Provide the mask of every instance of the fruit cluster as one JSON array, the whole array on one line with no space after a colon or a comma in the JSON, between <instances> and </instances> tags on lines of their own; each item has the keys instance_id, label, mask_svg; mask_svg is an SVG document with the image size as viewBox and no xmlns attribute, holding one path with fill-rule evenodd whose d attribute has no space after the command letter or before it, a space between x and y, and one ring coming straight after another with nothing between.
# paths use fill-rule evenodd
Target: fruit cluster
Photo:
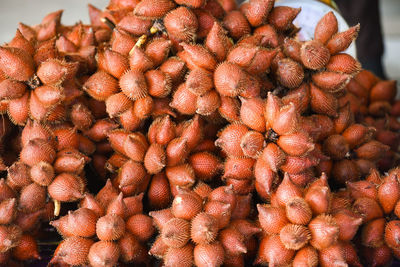
<instances>
[{"instance_id":1,"label":"fruit cluster","mask_svg":"<svg viewBox=\"0 0 400 267\"><path fill-rule=\"evenodd\" d=\"M0 180L0 265L22 265L39 257L37 241L41 238L44 225L52 225L63 238L50 262L50 266L113 266L138 265L151 266L162 263L166 266L244 266L250 264L276 266L383 266L399 255L400 184L397 166L398 160L400 102L395 100L397 82L381 80L361 67L360 62L344 52L357 36L360 25L339 33L337 19L330 11L316 25L313 40L301 41L295 37L299 30L292 22L302 9L274 5L274 0L250 0L237 7L235 0L110 0L108 7L102 11L89 4L90 25L79 23L69 27L61 24L62 10L47 15L40 24L32 27L21 23L12 41L0 47L0 111L5 114L0 123L0 169L6 178ZM391 170L384 179L379 174Z\"/></svg>"}]
</instances>

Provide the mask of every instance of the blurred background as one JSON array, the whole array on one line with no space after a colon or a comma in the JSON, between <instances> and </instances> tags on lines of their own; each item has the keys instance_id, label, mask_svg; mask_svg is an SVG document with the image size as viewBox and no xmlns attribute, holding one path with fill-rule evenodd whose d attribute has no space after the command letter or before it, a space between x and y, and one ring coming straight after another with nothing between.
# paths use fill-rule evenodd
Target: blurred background
<instances>
[{"instance_id":1,"label":"blurred background","mask_svg":"<svg viewBox=\"0 0 400 267\"><path fill-rule=\"evenodd\" d=\"M86 23L89 22L86 5L90 3L100 8L104 8L107 4L108 0L71 0L67 1L61 0L0 0L0 44L11 40L15 32L18 22L22 22L26 24L38 24L47 13L57 10L61 7L65 10L62 20L63 24L73 24L80 20ZM400 80L400 0L380 0L380 14L382 29L384 47L383 64L383 69L385 70L387 78L392 79ZM340 7L340 2L351 2L356 3L360 1L337 0ZM351 20L349 24L354 24Z\"/></svg>"}]
</instances>

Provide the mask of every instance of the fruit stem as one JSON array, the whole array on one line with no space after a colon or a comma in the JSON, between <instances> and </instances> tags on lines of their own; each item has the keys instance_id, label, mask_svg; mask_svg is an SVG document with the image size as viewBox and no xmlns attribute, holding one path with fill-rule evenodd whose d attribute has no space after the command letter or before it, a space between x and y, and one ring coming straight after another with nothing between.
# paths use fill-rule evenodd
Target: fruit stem
<instances>
[{"instance_id":1,"label":"fruit stem","mask_svg":"<svg viewBox=\"0 0 400 267\"><path fill-rule=\"evenodd\" d=\"M53 199L54 203L54 216L57 216L55 217L59 216L61 207L61 202L57 200Z\"/></svg>"},{"instance_id":2,"label":"fruit stem","mask_svg":"<svg viewBox=\"0 0 400 267\"><path fill-rule=\"evenodd\" d=\"M153 26L150 28L150 33L153 34L157 33L159 30L157 27Z\"/></svg>"},{"instance_id":3,"label":"fruit stem","mask_svg":"<svg viewBox=\"0 0 400 267\"><path fill-rule=\"evenodd\" d=\"M145 43L147 40L147 35L142 35L142 37L141 35L135 45L136 46L138 47L142 47Z\"/></svg>"},{"instance_id":4,"label":"fruit stem","mask_svg":"<svg viewBox=\"0 0 400 267\"><path fill-rule=\"evenodd\" d=\"M112 31L116 26L109 18L105 17L104 17L100 19L102 20L101 21L107 25Z\"/></svg>"}]
</instances>

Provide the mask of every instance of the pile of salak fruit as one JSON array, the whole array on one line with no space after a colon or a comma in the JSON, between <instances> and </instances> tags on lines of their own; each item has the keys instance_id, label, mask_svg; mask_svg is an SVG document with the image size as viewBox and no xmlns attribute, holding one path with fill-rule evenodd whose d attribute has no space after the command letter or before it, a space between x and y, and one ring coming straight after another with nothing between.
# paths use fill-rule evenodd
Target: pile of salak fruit
<instances>
[{"instance_id":1,"label":"pile of salak fruit","mask_svg":"<svg viewBox=\"0 0 400 267\"><path fill-rule=\"evenodd\" d=\"M396 99L396 82L382 80L362 68L358 61L344 52L357 36L360 26L356 25L343 32L338 32L338 23L332 11L323 16L316 26L313 40L304 41L296 39L299 28L292 23L301 10L285 6L274 6L274 0L251 0L239 6L232 0L112 0L104 11L89 5L90 24L61 25L62 10L47 15L39 25L31 26L20 23L13 39L0 47L0 134L1 171L0 190L0 263L5 266L25 266L39 258L44 226L52 227L62 236L48 266L148 266L201 267L262 265L267 266L384 266L400 255L400 174L398 149L400 140L400 101Z\"/></svg>"}]
</instances>

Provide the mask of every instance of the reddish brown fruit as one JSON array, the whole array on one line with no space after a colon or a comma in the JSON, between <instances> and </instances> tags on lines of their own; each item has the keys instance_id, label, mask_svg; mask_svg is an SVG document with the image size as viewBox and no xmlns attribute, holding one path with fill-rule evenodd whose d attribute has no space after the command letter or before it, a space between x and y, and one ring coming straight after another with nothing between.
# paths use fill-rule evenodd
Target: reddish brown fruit
<instances>
[{"instance_id":1,"label":"reddish brown fruit","mask_svg":"<svg viewBox=\"0 0 400 267\"><path fill-rule=\"evenodd\" d=\"M328 62L330 58L330 54L328 49L320 42L315 40L314 40L304 43L301 47L300 54L301 60L304 66L310 69L317 70L323 68Z\"/></svg>"},{"instance_id":2,"label":"reddish brown fruit","mask_svg":"<svg viewBox=\"0 0 400 267\"><path fill-rule=\"evenodd\" d=\"M8 224L12 222L15 218L17 214L17 202L16 198L8 198L10 199L3 200L0 204L0 223L3 224Z\"/></svg>"},{"instance_id":3,"label":"reddish brown fruit","mask_svg":"<svg viewBox=\"0 0 400 267\"><path fill-rule=\"evenodd\" d=\"M288 221L286 217L285 210L282 208L268 206L262 205L257 205L257 207L259 214L259 221L261 226L266 233L273 234L279 234L282 228L287 224L288 224Z\"/></svg>"},{"instance_id":4,"label":"reddish brown fruit","mask_svg":"<svg viewBox=\"0 0 400 267\"><path fill-rule=\"evenodd\" d=\"M30 213L37 211L41 209L45 206L46 202L46 188L42 187L35 183L33 183L21 189L18 206L23 212Z\"/></svg>"},{"instance_id":5,"label":"reddish brown fruit","mask_svg":"<svg viewBox=\"0 0 400 267\"><path fill-rule=\"evenodd\" d=\"M213 216L217 219L219 229L223 229L225 227L229 224L231 218L231 214L232 210L230 204L226 204L219 201L209 201L205 204L204 209L204 211L209 214Z\"/></svg>"},{"instance_id":6,"label":"reddish brown fruit","mask_svg":"<svg viewBox=\"0 0 400 267\"><path fill-rule=\"evenodd\" d=\"M193 249L194 249L192 244L188 244L180 248L169 248L166 252L163 258L164 264L167 267L179 266L182 267L189 267L193 265Z\"/></svg>"},{"instance_id":7,"label":"reddish brown fruit","mask_svg":"<svg viewBox=\"0 0 400 267\"><path fill-rule=\"evenodd\" d=\"M172 99L172 100L169 105L183 114L193 114L196 112L197 102L197 96L187 89L186 84L182 83L174 93Z\"/></svg>"},{"instance_id":8,"label":"reddish brown fruit","mask_svg":"<svg viewBox=\"0 0 400 267\"><path fill-rule=\"evenodd\" d=\"M342 247L341 249L340 245L337 244L321 250L319 254L320 264L322 267L326 267L334 265L335 266L349 266L346 262L344 257Z\"/></svg>"},{"instance_id":9,"label":"reddish brown fruit","mask_svg":"<svg viewBox=\"0 0 400 267\"><path fill-rule=\"evenodd\" d=\"M215 58L210 51L209 51L204 47L200 45L194 44L190 44L182 43L180 44L183 48L185 50L179 53L178 52L178 56L183 59L186 63L188 68L192 70L197 67L199 68L203 68L209 71L213 71L216 67L217 63Z\"/></svg>"},{"instance_id":10,"label":"reddish brown fruit","mask_svg":"<svg viewBox=\"0 0 400 267\"><path fill-rule=\"evenodd\" d=\"M36 241L31 235L25 234L21 236L21 237L18 245L13 249L12 254L13 258L14 258L21 261L25 261L35 259L41 259L40 255L38 251L38 246Z\"/></svg>"},{"instance_id":11,"label":"reddish brown fruit","mask_svg":"<svg viewBox=\"0 0 400 267\"><path fill-rule=\"evenodd\" d=\"M234 63L245 69L248 73L255 75L259 75L265 72L268 72L272 61L275 56L277 52L276 50L269 50L258 46L247 44L242 44L237 46L230 50L227 57L227 61Z\"/></svg>"},{"instance_id":12,"label":"reddish brown fruit","mask_svg":"<svg viewBox=\"0 0 400 267\"><path fill-rule=\"evenodd\" d=\"M194 193L180 193L173 199L171 210L174 216L178 218L189 220L195 217L202 209L202 202L201 198Z\"/></svg>"},{"instance_id":13,"label":"reddish brown fruit","mask_svg":"<svg viewBox=\"0 0 400 267\"><path fill-rule=\"evenodd\" d=\"M50 143L42 139L33 139L28 142L26 146L25 145L20 153L20 157L21 161L30 166L33 166L38 163L42 161L46 162L51 163L54 161L56 154L55 156L55 151Z\"/></svg>"},{"instance_id":14,"label":"reddish brown fruit","mask_svg":"<svg viewBox=\"0 0 400 267\"><path fill-rule=\"evenodd\" d=\"M295 251L293 250L286 249L280 240L279 235L274 235L270 236L266 236L262 238L259 248L258 252L258 256L254 264L261 264L280 265L286 265L291 263L293 258L295 255Z\"/></svg>"},{"instance_id":15,"label":"reddish brown fruit","mask_svg":"<svg viewBox=\"0 0 400 267\"><path fill-rule=\"evenodd\" d=\"M288 58L285 58L278 61L278 67L276 71L277 80L284 86L290 88L295 88L299 87L302 82L304 78L304 71L300 64Z\"/></svg>"},{"instance_id":16,"label":"reddish brown fruit","mask_svg":"<svg viewBox=\"0 0 400 267\"><path fill-rule=\"evenodd\" d=\"M182 219L177 218L173 218L163 225L162 229L161 230L161 237L163 242L170 247L177 248L183 247L188 241L190 238L190 224L186 221Z\"/></svg>"},{"instance_id":17,"label":"reddish brown fruit","mask_svg":"<svg viewBox=\"0 0 400 267\"><path fill-rule=\"evenodd\" d=\"M311 139L304 133L302 133L298 132L300 133L295 133L293 134L280 136L277 142L277 143L281 149L285 152L290 155L297 156L301 156L313 150L314 149L314 145Z\"/></svg>"},{"instance_id":18,"label":"reddish brown fruit","mask_svg":"<svg viewBox=\"0 0 400 267\"><path fill-rule=\"evenodd\" d=\"M126 229L129 231L137 238L141 241L146 241L151 238L154 232L154 230L152 218L146 215L142 214L138 214L131 216L126 222Z\"/></svg>"},{"instance_id":19,"label":"reddish brown fruit","mask_svg":"<svg viewBox=\"0 0 400 267\"><path fill-rule=\"evenodd\" d=\"M156 174L160 172L166 165L166 153L164 149L161 145L157 144L151 144L147 151L145 156L144 159L144 165L148 173L152 174Z\"/></svg>"},{"instance_id":20,"label":"reddish brown fruit","mask_svg":"<svg viewBox=\"0 0 400 267\"><path fill-rule=\"evenodd\" d=\"M224 17L223 24L230 34L230 36L237 40L251 32L250 26L246 18L240 11L235 10L230 12Z\"/></svg>"},{"instance_id":21,"label":"reddish brown fruit","mask_svg":"<svg viewBox=\"0 0 400 267\"><path fill-rule=\"evenodd\" d=\"M331 194L329 186L327 181L327 177L323 172L320 179L313 182L308 189L305 195L305 199L310 207L314 214L321 214L328 213L330 209L331 203Z\"/></svg>"},{"instance_id":22,"label":"reddish brown fruit","mask_svg":"<svg viewBox=\"0 0 400 267\"><path fill-rule=\"evenodd\" d=\"M251 180L253 177L253 169L256 161L253 159L245 157L241 158L229 158L225 161L224 168L224 174L223 178L235 179L242 180Z\"/></svg>"},{"instance_id":23,"label":"reddish brown fruit","mask_svg":"<svg viewBox=\"0 0 400 267\"><path fill-rule=\"evenodd\" d=\"M146 19L154 19L161 18L166 14L172 9L175 7L175 3L173 1L169 0L156 1L152 0L144 0L146 1L142 1L137 4L134 10L134 14L137 16L142 17Z\"/></svg>"},{"instance_id":24,"label":"reddish brown fruit","mask_svg":"<svg viewBox=\"0 0 400 267\"><path fill-rule=\"evenodd\" d=\"M282 228L279 235L282 243L287 249L299 250L307 244L311 237L311 235L307 227L300 225L290 224L288 224Z\"/></svg>"},{"instance_id":25,"label":"reddish brown fruit","mask_svg":"<svg viewBox=\"0 0 400 267\"><path fill-rule=\"evenodd\" d=\"M205 38L211 29L213 25L216 21L216 19L211 13L206 11L202 8L203 9L197 9L193 11L196 15L198 22L197 38Z\"/></svg>"},{"instance_id":26,"label":"reddish brown fruit","mask_svg":"<svg viewBox=\"0 0 400 267\"><path fill-rule=\"evenodd\" d=\"M78 104L73 105L70 114L71 120L75 127L76 127L80 130L87 130L92 124L94 120L92 113L87 106L80 103L76 103Z\"/></svg>"},{"instance_id":27,"label":"reddish brown fruit","mask_svg":"<svg viewBox=\"0 0 400 267\"><path fill-rule=\"evenodd\" d=\"M225 96L233 97L237 96L244 90L246 85L244 83L247 77L244 71L240 67L235 64L227 62L224 62L218 66L214 73L214 81L216 90L222 95Z\"/></svg>"},{"instance_id":28,"label":"reddish brown fruit","mask_svg":"<svg viewBox=\"0 0 400 267\"><path fill-rule=\"evenodd\" d=\"M262 24L264 24L274 4L274 1L268 0L252 0L247 3L240 6L240 9L246 17L249 22L251 26L256 27Z\"/></svg>"},{"instance_id":29,"label":"reddish brown fruit","mask_svg":"<svg viewBox=\"0 0 400 267\"><path fill-rule=\"evenodd\" d=\"M265 119L263 115L264 105L264 101L260 98L253 98L249 99L245 98L240 98L242 103L240 112L240 116L241 120L244 124L250 128L259 132L265 132Z\"/></svg>"},{"instance_id":30,"label":"reddish brown fruit","mask_svg":"<svg viewBox=\"0 0 400 267\"><path fill-rule=\"evenodd\" d=\"M65 216L55 221L50 222L51 225L56 228L59 233L66 237L73 236L88 237L92 237L96 232L96 222L98 218L94 211L90 210L86 208L81 208L75 211L70 212Z\"/></svg>"},{"instance_id":31,"label":"reddish brown fruit","mask_svg":"<svg viewBox=\"0 0 400 267\"><path fill-rule=\"evenodd\" d=\"M271 169L275 172L277 172L281 166L285 161L286 156L284 152L281 150L279 146L273 143L269 143L264 149L258 160L258 161L261 159L267 163Z\"/></svg>"},{"instance_id":32,"label":"reddish brown fruit","mask_svg":"<svg viewBox=\"0 0 400 267\"><path fill-rule=\"evenodd\" d=\"M106 106L106 110L110 118L114 118L117 117L123 113L131 107L133 103L132 102L124 93L120 92L121 93L114 94L107 98L105 102Z\"/></svg>"},{"instance_id":33,"label":"reddish brown fruit","mask_svg":"<svg viewBox=\"0 0 400 267\"><path fill-rule=\"evenodd\" d=\"M140 72L135 70L131 70L127 72L120 78L119 84L123 93L129 98L132 100L136 100L142 98L146 96L148 91L147 84L145 78L145 76Z\"/></svg>"},{"instance_id":34,"label":"reddish brown fruit","mask_svg":"<svg viewBox=\"0 0 400 267\"><path fill-rule=\"evenodd\" d=\"M314 35L314 39L321 42L322 44L326 44L331 38L333 35L337 33L338 29L338 23L336 17L333 13L334 12L329 12L323 16L317 24L315 30Z\"/></svg>"},{"instance_id":35,"label":"reddish brown fruit","mask_svg":"<svg viewBox=\"0 0 400 267\"><path fill-rule=\"evenodd\" d=\"M118 86L118 82L110 75L103 71L98 71L89 78L85 83L83 89L87 91L90 96L97 100L102 101L106 100L107 98L113 94L117 93L119 91Z\"/></svg>"},{"instance_id":36,"label":"reddish brown fruit","mask_svg":"<svg viewBox=\"0 0 400 267\"><path fill-rule=\"evenodd\" d=\"M154 66L158 66L164 62L167 58L169 54L171 47L171 41L163 38L154 38L146 47L145 52L146 54L151 60L154 64Z\"/></svg>"},{"instance_id":37,"label":"reddish brown fruit","mask_svg":"<svg viewBox=\"0 0 400 267\"><path fill-rule=\"evenodd\" d=\"M229 125L221 131L219 137L215 142L216 146L217 146L221 147L224 152L229 155L239 157L244 156L243 152L240 146L241 139L248 131L247 127L245 125L237 123L234 123Z\"/></svg>"},{"instance_id":38,"label":"reddish brown fruit","mask_svg":"<svg viewBox=\"0 0 400 267\"><path fill-rule=\"evenodd\" d=\"M32 55L34 54L35 50L32 40L27 40L30 39L29 36L25 37L22 33L23 29L22 25L20 24L19 30L18 28L14 37L8 44L8 46L22 49L23 50L29 54ZM27 32L28 31L24 31L25 35ZM34 38L35 38L35 36L31 36Z\"/></svg>"},{"instance_id":39,"label":"reddish brown fruit","mask_svg":"<svg viewBox=\"0 0 400 267\"><path fill-rule=\"evenodd\" d=\"M311 219L312 217L312 211L307 202L302 198L292 198L291 200L286 203L286 216L289 221L295 224L307 225Z\"/></svg>"},{"instance_id":40,"label":"reddish brown fruit","mask_svg":"<svg viewBox=\"0 0 400 267\"><path fill-rule=\"evenodd\" d=\"M277 47L279 42L278 39L278 35L274 27L268 24L266 24L259 27L254 30L254 35L253 40L256 39L258 44L259 43L260 43L268 47L273 47L273 48Z\"/></svg>"},{"instance_id":41,"label":"reddish brown fruit","mask_svg":"<svg viewBox=\"0 0 400 267\"><path fill-rule=\"evenodd\" d=\"M243 151L244 155L248 157L257 158L262 151L263 147L264 149L265 143L264 137L262 134L255 131L250 131L247 133L242 137L240 145Z\"/></svg>"},{"instance_id":42,"label":"reddish brown fruit","mask_svg":"<svg viewBox=\"0 0 400 267\"><path fill-rule=\"evenodd\" d=\"M16 197L15 193L6 183L3 177L1 180L0 178L0 200L3 201L10 198L14 198Z\"/></svg>"},{"instance_id":43,"label":"reddish brown fruit","mask_svg":"<svg viewBox=\"0 0 400 267\"><path fill-rule=\"evenodd\" d=\"M154 66L153 60L148 56L142 48L135 45L129 53L129 65L131 69L134 69L141 72L144 72L148 70L153 68Z\"/></svg>"},{"instance_id":44,"label":"reddish brown fruit","mask_svg":"<svg viewBox=\"0 0 400 267\"><path fill-rule=\"evenodd\" d=\"M284 177L281 183L276 190L275 194L276 200L279 205L283 207L292 199L298 197L302 197L303 195L301 188L297 187L290 179L289 173L285 173Z\"/></svg>"},{"instance_id":45,"label":"reddish brown fruit","mask_svg":"<svg viewBox=\"0 0 400 267\"><path fill-rule=\"evenodd\" d=\"M352 212L345 210L341 210L335 214L334 217L339 228L339 234L338 239L344 241L351 241L354 237L356 234L359 227L362 223L363 219Z\"/></svg>"},{"instance_id":46,"label":"reddish brown fruit","mask_svg":"<svg viewBox=\"0 0 400 267\"><path fill-rule=\"evenodd\" d=\"M275 120L269 121L271 127L276 134L280 135L284 135L291 134L299 130L299 114L297 113L295 105L291 102L290 101L289 105L283 106L279 111L279 112L274 119ZM273 134L271 138L274 138Z\"/></svg>"},{"instance_id":47,"label":"reddish brown fruit","mask_svg":"<svg viewBox=\"0 0 400 267\"><path fill-rule=\"evenodd\" d=\"M160 173L158 174L153 176L152 180L151 181L147 192L147 196L149 203L149 205L153 208L160 209L165 208L169 205L171 197L170 186L168 181L164 173Z\"/></svg>"},{"instance_id":48,"label":"reddish brown fruit","mask_svg":"<svg viewBox=\"0 0 400 267\"><path fill-rule=\"evenodd\" d=\"M183 165L172 166L174 167L168 167L165 169L166 175L170 183L171 184L183 187L188 187L192 186L195 182L195 174L193 169L190 165L186 164L181 164Z\"/></svg>"},{"instance_id":49,"label":"reddish brown fruit","mask_svg":"<svg viewBox=\"0 0 400 267\"><path fill-rule=\"evenodd\" d=\"M381 218L369 222L362 227L361 237L361 241L364 246L371 247L379 247L383 245L384 245L384 238L385 226L386 222L385 219Z\"/></svg>"},{"instance_id":50,"label":"reddish brown fruit","mask_svg":"<svg viewBox=\"0 0 400 267\"><path fill-rule=\"evenodd\" d=\"M18 81L27 81L33 77L34 71L34 63L31 56L28 53L21 49L12 47L0 47L0 60L1 66L0 70L10 77Z\"/></svg>"},{"instance_id":51,"label":"reddish brown fruit","mask_svg":"<svg viewBox=\"0 0 400 267\"><path fill-rule=\"evenodd\" d=\"M293 267L299 267L303 266L314 267L318 266L319 259L318 258L318 253L316 249L311 246L306 246L299 250L293 260Z\"/></svg>"},{"instance_id":52,"label":"reddish brown fruit","mask_svg":"<svg viewBox=\"0 0 400 267\"><path fill-rule=\"evenodd\" d=\"M197 216L192 219L191 224L191 239L197 244L206 244L213 243L217 236L218 232L218 224L215 217L206 213L199 213Z\"/></svg>"},{"instance_id":53,"label":"reddish brown fruit","mask_svg":"<svg viewBox=\"0 0 400 267\"><path fill-rule=\"evenodd\" d=\"M244 253L247 253L247 249L244 243L244 241L245 237L237 230L233 228L227 228L223 230L219 233L219 234L218 240L220 241L222 246L224 247L225 253L229 254L230 255L236 255Z\"/></svg>"},{"instance_id":54,"label":"reddish brown fruit","mask_svg":"<svg viewBox=\"0 0 400 267\"><path fill-rule=\"evenodd\" d=\"M199 244L195 246L194 253L194 262L197 266L201 267L212 266L219 266L223 264L225 255L225 252L222 245L218 242L215 242L211 244Z\"/></svg>"},{"instance_id":55,"label":"reddish brown fruit","mask_svg":"<svg viewBox=\"0 0 400 267\"><path fill-rule=\"evenodd\" d=\"M344 53L340 53L331 57L331 58L326 66L327 70L336 72L340 72L353 75L361 70L361 64L355 59L353 57L349 55Z\"/></svg>"},{"instance_id":56,"label":"reddish brown fruit","mask_svg":"<svg viewBox=\"0 0 400 267\"><path fill-rule=\"evenodd\" d=\"M310 88L311 102L311 107L314 112L332 117L337 117L338 102L336 98L333 94L324 91L317 87L312 84L311 84Z\"/></svg>"},{"instance_id":57,"label":"reddish brown fruit","mask_svg":"<svg viewBox=\"0 0 400 267\"><path fill-rule=\"evenodd\" d=\"M301 8L294 8L286 6L278 6L273 8L269 16L268 17L268 22L278 30L280 31L284 31L288 30L292 28L292 21L294 20L301 10Z\"/></svg>"},{"instance_id":58,"label":"reddish brown fruit","mask_svg":"<svg viewBox=\"0 0 400 267\"><path fill-rule=\"evenodd\" d=\"M191 71L188 75L186 79L186 88L191 91L194 95L200 96L206 93L211 90L214 86L211 73L200 68L196 68Z\"/></svg>"},{"instance_id":59,"label":"reddish brown fruit","mask_svg":"<svg viewBox=\"0 0 400 267\"><path fill-rule=\"evenodd\" d=\"M369 266L380 266L388 264L393 260L392 251L388 246L384 245L378 248L372 248L362 247L361 256Z\"/></svg>"},{"instance_id":60,"label":"reddish brown fruit","mask_svg":"<svg viewBox=\"0 0 400 267\"><path fill-rule=\"evenodd\" d=\"M168 145L166 149L167 159L167 165L170 166L174 166L180 164L181 164L185 161L187 157L189 152L187 146L187 139L179 137L174 139L168 144Z\"/></svg>"},{"instance_id":61,"label":"reddish brown fruit","mask_svg":"<svg viewBox=\"0 0 400 267\"><path fill-rule=\"evenodd\" d=\"M160 69L163 73L168 74L174 84L178 84L179 82L183 80L183 77L186 71L186 69L185 62L183 61L178 57L169 57L160 67Z\"/></svg>"},{"instance_id":62,"label":"reddish brown fruit","mask_svg":"<svg viewBox=\"0 0 400 267\"><path fill-rule=\"evenodd\" d=\"M91 194L85 194L85 197L81 200L80 205L81 208L86 208L94 212L97 216L98 217L100 217L104 215L104 210L103 208Z\"/></svg>"},{"instance_id":63,"label":"reddish brown fruit","mask_svg":"<svg viewBox=\"0 0 400 267\"><path fill-rule=\"evenodd\" d=\"M91 246L88 254L88 258L90 265L94 267L109 266L113 266L118 263L118 259L120 255L120 250L118 244L113 242L107 241L98 241Z\"/></svg>"},{"instance_id":64,"label":"reddish brown fruit","mask_svg":"<svg viewBox=\"0 0 400 267\"><path fill-rule=\"evenodd\" d=\"M229 50L233 45L231 41L228 37L225 30L218 22L214 22L214 23L208 34L205 42L205 46L216 56L216 58L219 62L223 61L226 57L228 53Z\"/></svg>"},{"instance_id":65,"label":"reddish brown fruit","mask_svg":"<svg viewBox=\"0 0 400 267\"><path fill-rule=\"evenodd\" d=\"M315 84L315 85L319 87L327 92L331 92L334 93L339 91L343 89L349 82L352 76L345 73L334 72L328 71L323 71L312 75L312 79Z\"/></svg>"},{"instance_id":66,"label":"reddish brown fruit","mask_svg":"<svg viewBox=\"0 0 400 267\"><path fill-rule=\"evenodd\" d=\"M7 171L8 171L7 176L7 185L4 183L5 187L4 198L7 198L11 194L10 198L11 197L15 196L11 188L15 190L19 190L24 187L30 185L32 181L31 180L29 176L29 167L20 161L17 161L10 166ZM2 182L5 182L3 178ZM12 194L9 193L11 192Z\"/></svg>"},{"instance_id":67,"label":"reddish brown fruit","mask_svg":"<svg viewBox=\"0 0 400 267\"><path fill-rule=\"evenodd\" d=\"M196 106L196 113L205 116L210 116L219 108L220 104L220 95L214 90L212 90L202 95L197 97Z\"/></svg>"},{"instance_id":68,"label":"reddish brown fruit","mask_svg":"<svg viewBox=\"0 0 400 267\"><path fill-rule=\"evenodd\" d=\"M98 219L97 223L96 224L96 231L97 237L101 240L106 241L117 240L122 237L125 232L125 223L122 218L117 215L112 214L108 214Z\"/></svg>"},{"instance_id":69,"label":"reddish brown fruit","mask_svg":"<svg viewBox=\"0 0 400 267\"><path fill-rule=\"evenodd\" d=\"M221 162L220 161L217 157L210 153L206 152L200 152L194 154L190 156L189 161L194 170L196 177L202 180L209 180L213 178L219 171L221 166Z\"/></svg>"},{"instance_id":70,"label":"reddish brown fruit","mask_svg":"<svg viewBox=\"0 0 400 267\"><path fill-rule=\"evenodd\" d=\"M400 197L400 185L398 181L397 176L393 175L390 175L384 179L383 183L379 186L377 194L377 198L385 214L391 213L394 209L394 208Z\"/></svg>"},{"instance_id":71,"label":"reddish brown fruit","mask_svg":"<svg viewBox=\"0 0 400 267\"><path fill-rule=\"evenodd\" d=\"M340 135L332 135L326 139L323 145L324 152L333 159L338 160L342 159L346 156L350 149L344 137Z\"/></svg>"},{"instance_id":72,"label":"reddish brown fruit","mask_svg":"<svg viewBox=\"0 0 400 267\"><path fill-rule=\"evenodd\" d=\"M354 203L353 205L354 211L362 216L363 216L364 222L365 223L370 221L374 219L380 218L383 216L383 212L381 208L378 203L374 200L369 198L361 197L363 198L358 198Z\"/></svg>"},{"instance_id":73,"label":"reddish brown fruit","mask_svg":"<svg viewBox=\"0 0 400 267\"><path fill-rule=\"evenodd\" d=\"M5 79L5 80L0 82L0 98L6 100L10 99L21 98L25 93L27 88L26 85L20 82L9 79Z\"/></svg>"},{"instance_id":74,"label":"reddish brown fruit","mask_svg":"<svg viewBox=\"0 0 400 267\"><path fill-rule=\"evenodd\" d=\"M148 33L152 25L153 24L151 20L144 19L137 16L133 14L128 14L120 20L117 25L117 27L122 29L136 36L140 36ZM135 0L136 1L131 1L134 2L140 2Z\"/></svg>"},{"instance_id":75,"label":"reddish brown fruit","mask_svg":"<svg viewBox=\"0 0 400 267\"><path fill-rule=\"evenodd\" d=\"M140 252L143 248L139 241L132 235L129 233L125 233L123 237L120 239L118 241L119 248L120 252L120 256L122 261L127 263L130 262L135 262L138 260L140 260L141 254Z\"/></svg>"},{"instance_id":76,"label":"reddish brown fruit","mask_svg":"<svg viewBox=\"0 0 400 267\"><path fill-rule=\"evenodd\" d=\"M367 159L368 160L375 161L379 159L383 156L383 153L389 150L389 146L387 146L377 141L373 140L369 142L364 144L355 150L356 153L359 158Z\"/></svg>"},{"instance_id":77,"label":"reddish brown fruit","mask_svg":"<svg viewBox=\"0 0 400 267\"><path fill-rule=\"evenodd\" d=\"M353 41L357 36L360 29L360 25L358 23L357 25L352 27L345 31L336 34L327 42L326 46L332 55L334 55L348 48Z\"/></svg>"},{"instance_id":78,"label":"reddish brown fruit","mask_svg":"<svg viewBox=\"0 0 400 267\"><path fill-rule=\"evenodd\" d=\"M310 244L314 247L318 249L322 249L327 248L335 243L338 237L339 232L339 228L333 218L329 215L319 215L312 220L309 225L309 229L311 233L311 237Z\"/></svg>"},{"instance_id":79,"label":"reddish brown fruit","mask_svg":"<svg viewBox=\"0 0 400 267\"><path fill-rule=\"evenodd\" d=\"M26 92L22 97L13 99L9 101L7 105L5 106L6 110L8 108L7 112L11 121L15 124L20 125L24 125L27 120L29 116L29 92Z\"/></svg>"},{"instance_id":80,"label":"reddish brown fruit","mask_svg":"<svg viewBox=\"0 0 400 267\"><path fill-rule=\"evenodd\" d=\"M48 186L48 193L53 199L58 200L64 202L71 202L83 198L83 194L85 185L81 177L72 174L66 173L62 173L54 178L53 182Z\"/></svg>"},{"instance_id":81,"label":"reddish brown fruit","mask_svg":"<svg viewBox=\"0 0 400 267\"><path fill-rule=\"evenodd\" d=\"M164 18L164 24L168 33L170 37L178 41L183 42L189 42L194 40L196 32L198 28L198 21L196 16L190 9L181 6L173 10L167 14Z\"/></svg>"},{"instance_id":82,"label":"reddish brown fruit","mask_svg":"<svg viewBox=\"0 0 400 267\"><path fill-rule=\"evenodd\" d=\"M400 221L396 220L395 220L388 222L385 227L385 229L384 238L386 243L389 247L394 249L398 249L400 245Z\"/></svg>"},{"instance_id":83,"label":"reddish brown fruit","mask_svg":"<svg viewBox=\"0 0 400 267\"><path fill-rule=\"evenodd\" d=\"M57 248L54 255L53 260L61 259L64 262L71 265L83 265L87 263L88 259L87 257L89 253L90 248L94 242L93 240L80 237L69 237L60 243Z\"/></svg>"},{"instance_id":84,"label":"reddish brown fruit","mask_svg":"<svg viewBox=\"0 0 400 267\"><path fill-rule=\"evenodd\" d=\"M172 88L172 82L170 77L166 74L159 70L151 70L145 73L145 75L146 81L148 85L148 92L150 96L161 98L167 97L170 93Z\"/></svg>"},{"instance_id":85,"label":"reddish brown fruit","mask_svg":"<svg viewBox=\"0 0 400 267\"><path fill-rule=\"evenodd\" d=\"M149 215L153 218L154 224L160 231L166 223L170 220L174 218L175 218L172 213L171 210L172 209L165 209L161 210L153 211L149 212Z\"/></svg>"}]
</instances>

